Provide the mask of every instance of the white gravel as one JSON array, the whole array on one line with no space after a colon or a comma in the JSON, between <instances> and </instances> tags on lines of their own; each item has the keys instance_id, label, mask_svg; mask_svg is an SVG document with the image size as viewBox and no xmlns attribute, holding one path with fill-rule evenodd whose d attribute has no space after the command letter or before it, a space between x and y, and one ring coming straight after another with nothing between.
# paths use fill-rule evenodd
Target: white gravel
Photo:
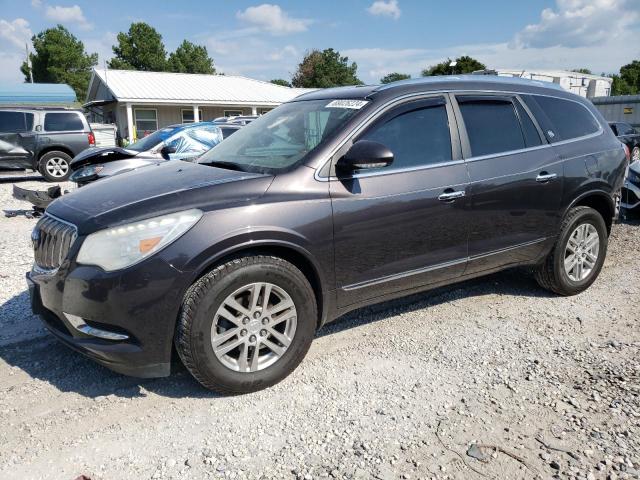
<instances>
[{"instance_id":1,"label":"white gravel","mask_svg":"<svg viewBox=\"0 0 640 480\"><path fill-rule=\"evenodd\" d=\"M73 479L82 474L94 480L138 479L279 478L436 479L525 478L602 479L639 478L640 466L640 221L615 225L604 270L592 288L577 297L559 298L539 289L527 271L511 271L355 312L320 332L303 364L284 382L268 390L246 396L220 397L202 389L183 368L166 379L142 380L117 375L57 343L30 312L24 277L32 262L29 234L36 220L1 217L0 228L0 479ZM11 199L11 183L0 184L1 208L29 208Z\"/></svg>"}]
</instances>

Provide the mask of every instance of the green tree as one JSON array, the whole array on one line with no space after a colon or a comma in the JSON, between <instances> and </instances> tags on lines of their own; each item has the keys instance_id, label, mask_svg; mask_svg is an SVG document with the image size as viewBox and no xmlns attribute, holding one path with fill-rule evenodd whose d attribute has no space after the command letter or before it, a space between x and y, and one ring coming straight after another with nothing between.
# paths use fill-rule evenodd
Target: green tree
<instances>
[{"instance_id":1,"label":"green tree","mask_svg":"<svg viewBox=\"0 0 640 480\"><path fill-rule=\"evenodd\" d=\"M411 75L394 72L388 74L382 78L380 79L380 83L384 84L388 84L394 82L409 79L411 78Z\"/></svg>"},{"instance_id":2,"label":"green tree","mask_svg":"<svg viewBox=\"0 0 640 480\"><path fill-rule=\"evenodd\" d=\"M640 60L633 60L632 62L620 68L620 78L630 87L631 93L629 94L636 94L640 93Z\"/></svg>"},{"instance_id":3,"label":"green tree","mask_svg":"<svg viewBox=\"0 0 640 480\"><path fill-rule=\"evenodd\" d=\"M592 71L590 69L586 68L580 68L576 69L572 69L571 71L575 73L585 74L590 75L592 74Z\"/></svg>"},{"instance_id":4,"label":"green tree","mask_svg":"<svg viewBox=\"0 0 640 480\"><path fill-rule=\"evenodd\" d=\"M305 55L292 79L292 85L296 87L313 88L325 88L338 86L355 85L359 85L363 83L356 77L357 65L355 62L349 63L348 57L341 56L339 52L330 48L322 51L315 49Z\"/></svg>"},{"instance_id":5,"label":"green tree","mask_svg":"<svg viewBox=\"0 0 640 480\"><path fill-rule=\"evenodd\" d=\"M423 77L430 76L471 73L480 70L485 70L486 66L477 60L469 56L462 56L455 59L456 65L452 67L450 65L452 61L449 57L444 61L424 69L421 73Z\"/></svg>"},{"instance_id":6,"label":"green tree","mask_svg":"<svg viewBox=\"0 0 640 480\"><path fill-rule=\"evenodd\" d=\"M613 79L611 91L611 95L632 95L636 92L632 86L627 83L625 79L624 79L619 75L615 74L610 76Z\"/></svg>"},{"instance_id":7,"label":"green tree","mask_svg":"<svg viewBox=\"0 0 640 480\"><path fill-rule=\"evenodd\" d=\"M32 72L34 83L66 83L74 89L78 100L83 100L86 96L92 68L97 64L98 58L97 53L87 54L83 43L60 24L55 27L47 29L32 37L34 53L29 54L31 66L25 61L20 68L25 77L25 81L30 81L30 71Z\"/></svg>"},{"instance_id":8,"label":"green tree","mask_svg":"<svg viewBox=\"0 0 640 480\"><path fill-rule=\"evenodd\" d=\"M166 54L165 48L162 40L162 36L151 26L143 22L132 23L127 33L121 32L117 35L118 44L112 47L115 57L109 61L109 68L120 69L150 71L165 71L167 67Z\"/></svg>"},{"instance_id":9,"label":"green tree","mask_svg":"<svg viewBox=\"0 0 640 480\"><path fill-rule=\"evenodd\" d=\"M278 78L279 79L274 79L270 80L270 83L283 86L290 87L291 87L291 83L288 81L287 80Z\"/></svg>"},{"instance_id":10,"label":"green tree","mask_svg":"<svg viewBox=\"0 0 640 480\"><path fill-rule=\"evenodd\" d=\"M173 72L188 73L211 74L215 73L214 61L209 56L206 47L194 44L185 39L180 46L170 55L167 62L168 70Z\"/></svg>"}]
</instances>

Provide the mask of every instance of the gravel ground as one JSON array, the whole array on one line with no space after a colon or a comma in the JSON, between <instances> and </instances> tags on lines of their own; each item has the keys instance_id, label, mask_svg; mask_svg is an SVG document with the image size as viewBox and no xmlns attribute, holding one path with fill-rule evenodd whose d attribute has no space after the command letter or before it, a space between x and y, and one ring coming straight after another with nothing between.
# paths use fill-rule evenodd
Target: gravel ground
<instances>
[{"instance_id":1,"label":"gravel ground","mask_svg":"<svg viewBox=\"0 0 640 480\"><path fill-rule=\"evenodd\" d=\"M166 379L140 380L117 375L58 344L30 312L24 276L33 261L28 236L36 220L1 217L0 222L0 450L0 479L73 479L82 474L94 480L137 479L275 478L480 479L556 478L603 479L640 478L640 221L614 225L607 261L598 281L584 294L562 299L542 291L526 271L510 271L355 312L321 330L303 364L284 382L268 390L246 396L220 397L202 389L183 368ZM1 208L28 208L10 198L11 184L0 184ZM25 181L24 187L44 185Z\"/></svg>"}]
</instances>

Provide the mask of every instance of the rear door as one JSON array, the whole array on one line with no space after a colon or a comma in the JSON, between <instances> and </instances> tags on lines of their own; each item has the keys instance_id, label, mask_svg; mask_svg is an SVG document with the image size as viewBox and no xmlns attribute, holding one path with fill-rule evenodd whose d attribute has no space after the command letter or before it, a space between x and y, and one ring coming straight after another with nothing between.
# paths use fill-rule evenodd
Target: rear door
<instances>
[{"instance_id":1,"label":"rear door","mask_svg":"<svg viewBox=\"0 0 640 480\"><path fill-rule=\"evenodd\" d=\"M81 112L69 111L67 112L47 112L44 114L43 129L43 143L49 145L65 147L70 150L74 156L89 147L88 131L83 120Z\"/></svg>"},{"instance_id":2,"label":"rear door","mask_svg":"<svg viewBox=\"0 0 640 480\"><path fill-rule=\"evenodd\" d=\"M437 95L403 103L387 111L353 140L363 139L382 143L394 153L394 163L386 168L364 170L330 182L334 223L335 265L339 306L346 306L384 295L456 278L462 274L466 265L467 249L466 213L464 193L468 183L466 167L461 157L458 136L447 95Z\"/></svg>"},{"instance_id":3,"label":"rear door","mask_svg":"<svg viewBox=\"0 0 640 480\"><path fill-rule=\"evenodd\" d=\"M36 144L36 137L33 130L34 116L32 113L17 111L0 110L0 166L5 167L28 168L32 168L32 161Z\"/></svg>"},{"instance_id":4,"label":"rear door","mask_svg":"<svg viewBox=\"0 0 640 480\"><path fill-rule=\"evenodd\" d=\"M540 253L544 240L556 233L562 190L563 169L558 157L543 138L541 131L528 110L515 94L476 94L455 94L456 107L461 133L463 149L469 171L470 183L468 190L469 204L469 265L466 273L474 273L533 259Z\"/></svg>"}]
</instances>

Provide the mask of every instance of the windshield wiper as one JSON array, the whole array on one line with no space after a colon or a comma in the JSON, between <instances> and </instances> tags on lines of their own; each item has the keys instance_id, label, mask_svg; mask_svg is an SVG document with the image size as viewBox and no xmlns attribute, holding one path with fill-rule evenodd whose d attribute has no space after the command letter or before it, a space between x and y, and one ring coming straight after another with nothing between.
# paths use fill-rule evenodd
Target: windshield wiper
<instances>
[{"instance_id":1,"label":"windshield wiper","mask_svg":"<svg viewBox=\"0 0 640 480\"><path fill-rule=\"evenodd\" d=\"M231 170L240 171L244 171L244 169L238 164L233 162L223 161L213 161L209 162L201 162L204 164L209 166L222 168Z\"/></svg>"}]
</instances>

